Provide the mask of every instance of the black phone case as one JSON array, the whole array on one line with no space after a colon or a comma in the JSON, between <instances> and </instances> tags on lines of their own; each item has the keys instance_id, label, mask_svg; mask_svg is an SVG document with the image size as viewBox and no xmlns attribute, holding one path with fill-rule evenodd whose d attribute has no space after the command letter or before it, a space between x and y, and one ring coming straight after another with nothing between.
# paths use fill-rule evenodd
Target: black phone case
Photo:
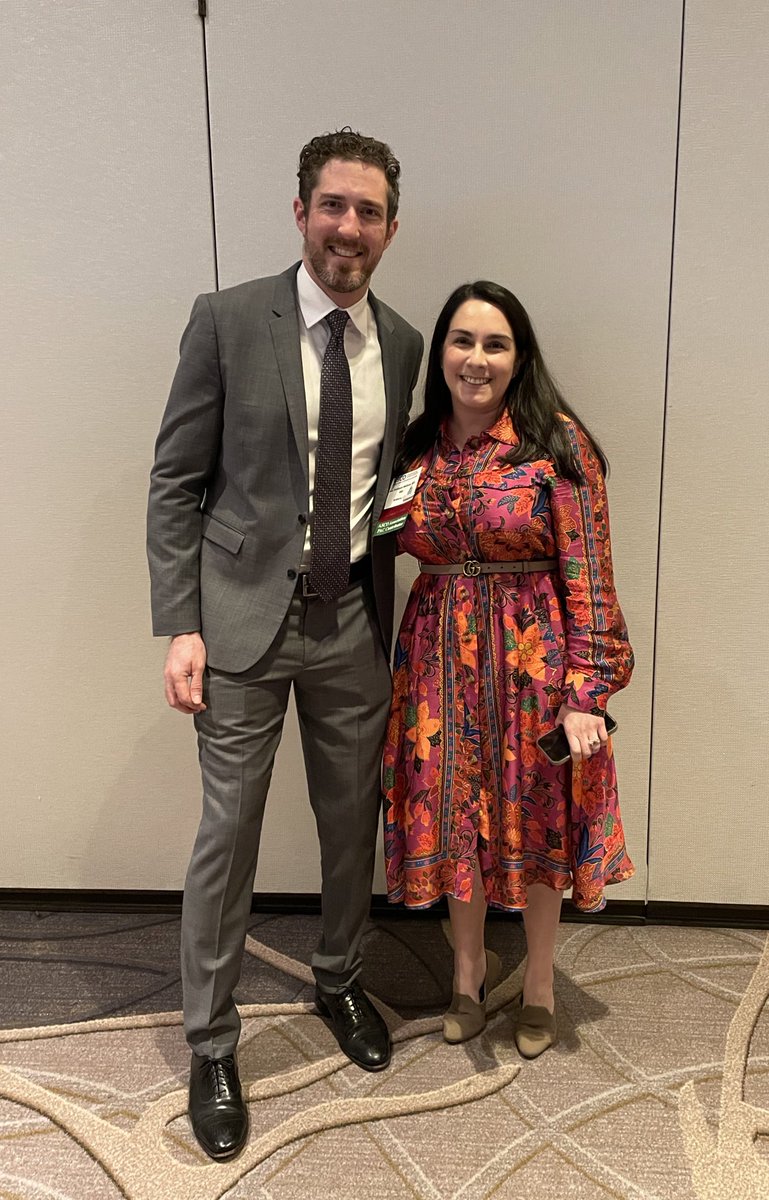
<instances>
[{"instance_id":1,"label":"black phone case","mask_svg":"<svg viewBox=\"0 0 769 1200\"><path fill-rule=\"evenodd\" d=\"M562 724L538 738L537 744L549 761L555 765L561 765L570 759L570 751L568 740ZM607 712L604 717L607 732L610 736L616 731L617 723Z\"/></svg>"}]
</instances>

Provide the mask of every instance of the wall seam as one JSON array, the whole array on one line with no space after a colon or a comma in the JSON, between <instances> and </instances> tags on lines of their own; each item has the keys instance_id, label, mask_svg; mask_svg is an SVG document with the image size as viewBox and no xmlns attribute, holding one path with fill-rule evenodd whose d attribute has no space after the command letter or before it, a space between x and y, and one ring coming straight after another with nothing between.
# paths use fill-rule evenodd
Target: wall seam
<instances>
[{"instance_id":1,"label":"wall seam","mask_svg":"<svg viewBox=\"0 0 769 1200\"><path fill-rule=\"evenodd\" d=\"M666 449L674 284L681 130L686 18L686 0L682 0L678 97L671 236L668 309L663 406L662 433L658 502L658 520L653 629L650 728L647 811L645 904L650 903L651 869L651 844L653 793L653 773L655 741L656 678L658 646L659 612L665 473L665 453Z\"/></svg>"},{"instance_id":2,"label":"wall seam","mask_svg":"<svg viewBox=\"0 0 769 1200\"><path fill-rule=\"evenodd\" d=\"M213 249L215 284L215 290L219 291L219 262L217 236L216 205L213 164L210 94L207 27L208 17L206 5L201 5L198 10L201 23L204 77L209 178Z\"/></svg>"}]
</instances>

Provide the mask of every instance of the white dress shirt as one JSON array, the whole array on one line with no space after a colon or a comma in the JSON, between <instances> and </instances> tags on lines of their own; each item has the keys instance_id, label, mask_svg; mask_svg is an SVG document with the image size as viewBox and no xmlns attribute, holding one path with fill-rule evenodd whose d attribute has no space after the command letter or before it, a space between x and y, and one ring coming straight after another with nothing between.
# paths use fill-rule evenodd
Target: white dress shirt
<instances>
[{"instance_id":1,"label":"white dress shirt","mask_svg":"<svg viewBox=\"0 0 769 1200\"><path fill-rule=\"evenodd\" d=\"M366 554L378 463L385 429L386 405L381 353L375 318L366 296L346 310L349 316L344 337L345 351L349 362L352 388L353 412L350 528L351 532L351 561L355 562ZM324 319L337 306L315 282L302 264L298 269L297 286L300 320L300 343L307 412L309 459L310 515L313 510L315 459L318 437L321 368L330 333ZM301 569L309 569L311 558L311 536L312 522L311 518L307 528Z\"/></svg>"}]
</instances>

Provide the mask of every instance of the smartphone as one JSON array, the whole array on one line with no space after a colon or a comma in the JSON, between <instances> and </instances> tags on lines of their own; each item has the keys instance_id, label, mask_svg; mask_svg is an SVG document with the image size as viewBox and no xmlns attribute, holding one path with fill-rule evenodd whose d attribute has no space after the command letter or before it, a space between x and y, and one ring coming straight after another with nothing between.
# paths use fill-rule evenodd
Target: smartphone
<instances>
[{"instance_id":1,"label":"smartphone","mask_svg":"<svg viewBox=\"0 0 769 1200\"><path fill-rule=\"evenodd\" d=\"M555 765L560 765L570 760L571 754L566 734L562 724L537 739L537 744L549 761ZM604 718L607 733L611 736L617 729L617 722L606 712Z\"/></svg>"}]
</instances>

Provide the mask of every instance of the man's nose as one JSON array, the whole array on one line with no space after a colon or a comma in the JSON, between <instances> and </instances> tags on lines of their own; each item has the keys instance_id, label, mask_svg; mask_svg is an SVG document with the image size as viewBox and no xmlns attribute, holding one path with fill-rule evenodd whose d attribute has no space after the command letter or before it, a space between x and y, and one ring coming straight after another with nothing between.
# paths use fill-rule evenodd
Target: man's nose
<instances>
[{"instance_id":1,"label":"man's nose","mask_svg":"<svg viewBox=\"0 0 769 1200\"><path fill-rule=\"evenodd\" d=\"M339 233L343 236L355 239L359 236L359 226L358 215L355 207L351 205L342 215L339 222Z\"/></svg>"}]
</instances>

